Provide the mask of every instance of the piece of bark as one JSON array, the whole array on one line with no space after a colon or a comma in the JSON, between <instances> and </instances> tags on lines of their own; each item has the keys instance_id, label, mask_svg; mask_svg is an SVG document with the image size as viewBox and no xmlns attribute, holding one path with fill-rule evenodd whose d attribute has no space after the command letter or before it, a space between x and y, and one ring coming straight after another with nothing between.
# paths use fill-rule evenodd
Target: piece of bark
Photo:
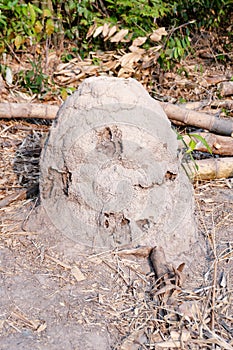
<instances>
[{"instance_id":1,"label":"piece of bark","mask_svg":"<svg viewBox=\"0 0 233 350\"><path fill-rule=\"evenodd\" d=\"M195 139L195 134L196 134L200 136L204 139L205 139L207 143L211 149L213 154L223 155L228 156L233 156L233 137L222 136L210 133L199 132L194 134L193 138ZM178 148L181 149L185 147L184 143L188 145L191 139L188 135L184 135L183 137L183 141L181 140L178 141ZM197 143L195 149L195 150L203 152L208 152L208 151L201 141L197 140L196 139ZM190 133L191 137L192 133Z\"/></svg>"},{"instance_id":2,"label":"piece of bark","mask_svg":"<svg viewBox=\"0 0 233 350\"><path fill-rule=\"evenodd\" d=\"M9 119L14 118L25 118L23 119L31 118L31 119L35 118L52 120L55 119L57 113L59 108L58 106L45 104L22 103L21 103L0 103L0 118L5 118Z\"/></svg>"},{"instance_id":3,"label":"piece of bark","mask_svg":"<svg viewBox=\"0 0 233 350\"><path fill-rule=\"evenodd\" d=\"M208 114L182 108L176 105L170 103L160 102L160 103L163 108L169 119L185 123L185 124L208 130L215 133L222 135L229 136L233 135L233 121L229 119L221 119L217 117Z\"/></svg>"},{"instance_id":4,"label":"piece of bark","mask_svg":"<svg viewBox=\"0 0 233 350\"><path fill-rule=\"evenodd\" d=\"M226 82L222 82L219 86L219 88L221 96L232 96L233 94L233 81L230 81Z\"/></svg>"},{"instance_id":5,"label":"piece of bark","mask_svg":"<svg viewBox=\"0 0 233 350\"><path fill-rule=\"evenodd\" d=\"M233 157L225 157L223 158L213 158L201 160L191 161L187 163L183 163L183 166L190 179L195 180L206 180L226 178L233 177ZM197 165L198 169L195 169Z\"/></svg>"},{"instance_id":6,"label":"piece of bark","mask_svg":"<svg viewBox=\"0 0 233 350\"><path fill-rule=\"evenodd\" d=\"M150 256L150 260L152 264L153 268L158 279L171 271L166 261L165 254L165 253L162 247L154 247L151 252Z\"/></svg>"},{"instance_id":7,"label":"piece of bark","mask_svg":"<svg viewBox=\"0 0 233 350\"><path fill-rule=\"evenodd\" d=\"M117 251L116 254L120 256L129 255L137 256L139 257L143 257L145 258L149 256L152 250L152 247L147 246L143 246L141 247L129 249L125 249Z\"/></svg>"}]
</instances>

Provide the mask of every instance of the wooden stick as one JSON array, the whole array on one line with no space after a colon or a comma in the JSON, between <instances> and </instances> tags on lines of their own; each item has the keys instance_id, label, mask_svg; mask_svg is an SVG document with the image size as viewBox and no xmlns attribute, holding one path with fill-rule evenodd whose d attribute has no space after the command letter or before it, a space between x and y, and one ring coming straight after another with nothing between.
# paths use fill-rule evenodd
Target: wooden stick
<instances>
[{"instance_id":1,"label":"wooden stick","mask_svg":"<svg viewBox=\"0 0 233 350\"><path fill-rule=\"evenodd\" d=\"M9 119L14 118L25 118L23 119L31 118L48 119L52 120L55 119L57 112L59 108L58 106L45 104L22 103L0 103L0 118L5 118Z\"/></svg>"},{"instance_id":2,"label":"wooden stick","mask_svg":"<svg viewBox=\"0 0 233 350\"><path fill-rule=\"evenodd\" d=\"M233 121L229 119L221 119L214 116L208 114L182 108L170 103L159 102L160 103L168 117L170 119L185 123L186 125L190 125L211 131L211 132L227 136L233 136Z\"/></svg>"}]
</instances>

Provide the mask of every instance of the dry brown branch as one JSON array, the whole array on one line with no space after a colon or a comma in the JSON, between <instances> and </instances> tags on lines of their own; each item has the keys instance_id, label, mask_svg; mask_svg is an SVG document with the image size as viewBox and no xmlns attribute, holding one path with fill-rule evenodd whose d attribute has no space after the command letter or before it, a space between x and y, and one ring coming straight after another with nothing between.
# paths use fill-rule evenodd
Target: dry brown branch
<instances>
[{"instance_id":1,"label":"dry brown branch","mask_svg":"<svg viewBox=\"0 0 233 350\"><path fill-rule=\"evenodd\" d=\"M55 119L55 117L57 113L59 107L54 105L42 104L20 103L0 103L0 118L5 118L9 119L14 118L22 118L26 119L28 118L51 119Z\"/></svg>"},{"instance_id":2,"label":"dry brown branch","mask_svg":"<svg viewBox=\"0 0 233 350\"><path fill-rule=\"evenodd\" d=\"M14 193L7 196L0 200L0 208L3 208L9 205L15 201L20 200L26 199L35 194L38 192L38 185L35 185L29 188L23 188L19 190Z\"/></svg>"},{"instance_id":3,"label":"dry brown branch","mask_svg":"<svg viewBox=\"0 0 233 350\"><path fill-rule=\"evenodd\" d=\"M150 259L153 267L156 274L157 278L159 278L164 275L170 271L168 265L167 265L164 251L162 247L154 247L150 255Z\"/></svg>"},{"instance_id":4,"label":"dry brown branch","mask_svg":"<svg viewBox=\"0 0 233 350\"><path fill-rule=\"evenodd\" d=\"M216 154L228 156L233 156L233 138L231 137L221 136L210 133L206 133L202 132L204 133L195 133L197 134L205 139L211 149L213 154ZM198 140L196 145L195 150L203 152L209 152L206 148L203 144L203 143ZM184 143L180 140L179 143L178 147L180 148L184 148L184 144L185 143L186 144L188 145L191 139L188 135L184 135L183 138ZM195 136L192 137L195 139Z\"/></svg>"},{"instance_id":5,"label":"dry brown branch","mask_svg":"<svg viewBox=\"0 0 233 350\"><path fill-rule=\"evenodd\" d=\"M208 130L214 133L227 136L231 136L233 133L233 120L221 119L216 117L208 114L190 110L185 109L177 106L173 104L169 103L160 102L160 103L167 115L169 119L184 123L187 125L191 125L197 127Z\"/></svg>"},{"instance_id":6,"label":"dry brown branch","mask_svg":"<svg viewBox=\"0 0 233 350\"><path fill-rule=\"evenodd\" d=\"M214 158L201 160L197 160L194 162L192 161L188 163L184 163L183 165L185 169L185 170L191 179L196 180L204 180L217 179L233 177L233 157L226 157L224 158ZM195 169L197 165L198 169Z\"/></svg>"}]
</instances>

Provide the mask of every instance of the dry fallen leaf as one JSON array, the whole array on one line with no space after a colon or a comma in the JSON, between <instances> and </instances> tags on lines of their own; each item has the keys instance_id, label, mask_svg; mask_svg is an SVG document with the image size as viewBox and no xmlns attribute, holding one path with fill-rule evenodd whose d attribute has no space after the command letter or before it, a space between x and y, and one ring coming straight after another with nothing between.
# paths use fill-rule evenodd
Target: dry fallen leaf
<instances>
[{"instance_id":1,"label":"dry fallen leaf","mask_svg":"<svg viewBox=\"0 0 233 350\"><path fill-rule=\"evenodd\" d=\"M103 26L99 26L101 27L98 27L95 31L93 35L93 38L95 38L102 33L103 29Z\"/></svg>"},{"instance_id":2,"label":"dry fallen leaf","mask_svg":"<svg viewBox=\"0 0 233 350\"><path fill-rule=\"evenodd\" d=\"M120 62L122 67L128 66L133 64L134 63L139 61L141 57L141 54L136 52L131 52L133 53L128 53L123 56L119 59Z\"/></svg>"},{"instance_id":3,"label":"dry fallen leaf","mask_svg":"<svg viewBox=\"0 0 233 350\"><path fill-rule=\"evenodd\" d=\"M37 329L37 332L40 333L44 331L47 327L46 323L44 322L42 323L41 323Z\"/></svg>"},{"instance_id":4,"label":"dry fallen leaf","mask_svg":"<svg viewBox=\"0 0 233 350\"><path fill-rule=\"evenodd\" d=\"M147 38L148 37L139 37L135 39L134 38L132 45L133 46L140 46L146 42Z\"/></svg>"},{"instance_id":5,"label":"dry fallen leaf","mask_svg":"<svg viewBox=\"0 0 233 350\"><path fill-rule=\"evenodd\" d=\"M145 50L136 46L131 45L129 48L129 49L131 52L135 52L142 55L145 53Z\"/></svg>"},{"instance_id":6,"label":"dry fallen leaf","mask_svg":"<svg viewBox=\"0 0 233 350\"><path fill-rule=\"evenodd\" d=\"M117 252L116 253L116 254L121 256L122 255L132 255L140 257L148 257L151 252L152 248L148 246L141 246L141 247L129 249L124 249Z\"/></svg>"},{"instance_id":7,"label":"dry fallen leaf","mask_svg":"<svg viewBox=\"0 0 233 350\"><path fill-rule=\"evenodd\" d=\"M108 39L115 34L117 30L117 26L114 26L110 28L108 35L105 39L106 41Z\"/></svg>"},{"instance_id":8,"label":"dry fallen leaf","mask_svg":"<svg viewBox=\"0 0 233 350\"><path fill-rule=\"evenodd\" d=\"M108 23L104 23L102 33L103 37L106 37L108 35L109 31L109 24Z\"/></svg>"},{"instance_id":9,"label":"dry fallen leaf","mask_svg":"<svg viewBox=\"0 0 233 350\"><path fill-rule=\"evenodd\" d=\"M135 73L135 71L132 67L128 66L124 66L124 67L120 69L118 73L118 77L124 78L128 78L132 76L131 75Z\"/></svg>"},{"instance_id":10,"label":"dry fallen leaf","mask_svg":"<svg viewBox=\"0 0 233 350\"><path fill-rule=\"evenodd\" d=\"M220 287L225 288L227 287L227 281L226 276L224 272L222 272L220 278L219 283Z\"/></svg>"},{"instance_id":11,"label":"dry fallen leaf","mask_svg":"<svg viewBox=\"0 0 233 350\"><path fill-rule=\"evenodd\" d=\"M140 330L132 333L124 340L120 348L120 350L137 350L142 347L139 345L144 345L147 340L147 338L144 332L144 330Z\"/></svg>"},{"instance_id":12,"label":"dry fallen leaf","mask_svg":"<svg viewBox=\"0 0 233 350\"><path fill-rule=\"evenodd\" d=\"M154 31L153 32L150 36L150 38L151 40L156 42L161 40L162 36L164 36L168 34L164 27L161 27Z\"/></svg>"},{"instance_id":13,"label":"dry fallen leaf","mask_svg":"<svg viewBox=\"0 0 233 350\"><path fill-rule=\"evenodd\" d=\"M97 27L97 25L95 22L89 29L87 35L86 34L86 39L87 39L92 36L95 31Z\"/></svg>"},{"instance_id":14,"label":"dry fallen leaf","mask_svg":"<svg viewBox=\"0 0 233 350\"><path fill-rule=\"evenodd\" d=\"M128 29L121 29L120 31L113 36L110 40L111 42L115 42L117 43L121 41L122 41L122 40L128 33Z\"/></svg>"}]
</instances>

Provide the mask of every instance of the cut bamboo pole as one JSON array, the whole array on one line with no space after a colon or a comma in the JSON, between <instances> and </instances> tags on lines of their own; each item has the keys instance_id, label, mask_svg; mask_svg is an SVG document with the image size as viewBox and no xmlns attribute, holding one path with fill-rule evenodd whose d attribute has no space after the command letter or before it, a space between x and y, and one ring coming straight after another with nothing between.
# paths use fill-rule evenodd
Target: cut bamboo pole
<instances>
[{"instance_id":1,"label":"cut bamboo pole","mask_svg":"<svg viewBox=\"0 0 233 350\"><path fill-rule=\"evenodd\" d=\"M170 119L185 123L185 124L208 130L214 133L227 136L233 136L233 121L230 119L221 119L217 117L208 114L182 108L170 103L159 102L160 103L168 117Z\"/></svg>"},{"instance_id":2,"label":"cut bamboo pole","mask_svg":"<svg viewBox=\"0 0 233 350\"><path fill-rule=\"evenodd\" d=\"M213 158L201 160L192 161L187 163L183 162L183 166L190 179L195 180L204 180L219 179L233 177L233 157L225 157L223 158ZM198 169L195 168L197 167Z\"/></svg>"},{"instance_id":3,"label":"cut bamboo pole","mask_svg":"<svg viewBox=\"0 0 233 350\"><path fill-rule=\"evenodd\" d=\"M23 103L0 103L0 118L5 118L9 119L14 118L22 118L26 119L28 118L32 119L35 118L44 119L48 119L52 120L55 119L57 112L59 108L58 106L45 104Z\"/></svg>"}]
</instances>

